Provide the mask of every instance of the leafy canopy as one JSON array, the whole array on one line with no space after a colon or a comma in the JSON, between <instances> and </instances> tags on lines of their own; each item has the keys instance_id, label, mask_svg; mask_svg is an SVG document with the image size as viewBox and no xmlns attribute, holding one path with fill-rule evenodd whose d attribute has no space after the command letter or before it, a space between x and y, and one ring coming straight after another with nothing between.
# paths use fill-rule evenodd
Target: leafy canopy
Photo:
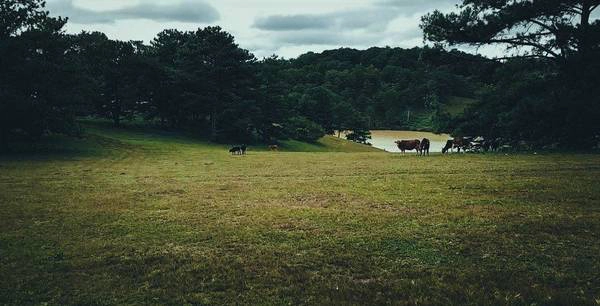
<instances>
[{"instance_id":1,"label":"leafy canopy","mask_svg":"<svg viewBox=\"0 0 600 306\"><path fill-rule=\"evenodd\" d=\"M421 26L424 31L425 39L435 43L452 45L465 44L477 46L489 44L500 44L506 46L510 56L546 58L561 61L571 56L582 53L587 56L592 49L597 48L600 40L600 22L593 19L592 14L600 4L600 0L465 0L458 6L459 11L445 14L437 10L422 17L422 22Z\"/></svg>"}]
</instances>

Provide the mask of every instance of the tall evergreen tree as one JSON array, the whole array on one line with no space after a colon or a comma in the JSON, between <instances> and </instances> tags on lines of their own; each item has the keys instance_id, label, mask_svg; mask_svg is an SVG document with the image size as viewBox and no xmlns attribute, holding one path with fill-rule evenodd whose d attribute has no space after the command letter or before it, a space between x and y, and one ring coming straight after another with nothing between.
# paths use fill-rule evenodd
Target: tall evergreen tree
<instances>
[{"instance_id":1,"label":"tall evergreen tree","mask_svg":"<svg viewBox=\"0 0 600 306\"><path fill-rule=\"evenodd\" d=\"M594 142L594 138L600 135L600 124L597 119L600 115L599 90L597 84L597 72L600 67L600 21L592 16L600 5L600 0L499 0L463 0L458 11L446 14L436 11L423 17L422 24L426 39L437 44L452 45L466 44L475 46L488 45L504 45L507 49L505 60L532 59L537 80L544 80L543 85L526 78L519 80L510 75L509 80L515 82L513 88L520 88L524 83L533 86L519 95L505 96L514 105L529 106L511 109L506 115L512 118L529 118L519 125L522 129L539 131L544 122L552 123L545 133L560 140L564 146L591 146ZM510 128L494 120L485 124L499 127ZM539 139L545 135L525 133L529 134L529 138ZM506 90L497 90L498 95L508 95ZM506 88L506 82L499 81L498 85ZM534 100L543 101L543 104L533 105ZM531 76L530 72L516 75ZM518 66L526 61L515 61ZM478 108L488 107L483 102ZM548 110L543 112L537 112L542 109ZM545 89L540 91L540 86Z\"/></svg>"},{"instance_id":2,"label":"tall evergreen tree","mask_svg":"<svg viewBox=\"0 0 600 306\"><path fill-rule=\"evenodd\" d=\"M47 130L64 130L66 126L73 123L74 115L69 104L72 100L67 99L73 87L68 84L74 80L74 69L70 60L69 43L62 31L67 19L59 18L51 18L44 9L45 2L40 0L28 0L22 1L7 0L0 2L0 145L4 145L11 130L19 129L26 132L31 138L38 138Z\"/></svg>"},{"instance_id":3,"label":"tall evergreen tree","mask_svg":"<svg viewBox=\"0 0 600 306\"><path fill-rule=\"evenodd\" d=\"M252 96L254 56L246 50L242 49L236 44L233 36L218 27L209 27L188 33L185 41L178 53L176 66L183 72L183 76L187 82L186 95L195 104L191 110L197 119L201 119L204 115L208 115L209 119L210 139L217 140L221 129L237 125L233 116L222 117L225 113L244 115L244 102Z\"/></svg>"}]
</instances>

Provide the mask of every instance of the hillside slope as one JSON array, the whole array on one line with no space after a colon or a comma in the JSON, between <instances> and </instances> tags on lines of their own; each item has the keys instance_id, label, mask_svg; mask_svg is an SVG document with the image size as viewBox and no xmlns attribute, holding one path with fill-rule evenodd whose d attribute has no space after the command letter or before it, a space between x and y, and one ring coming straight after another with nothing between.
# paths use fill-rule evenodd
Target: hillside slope
<instances>
[{"instance_id":1,"label":"hillside slope","mask_svg":"<svg viewBox=\"0 0 600 306\"><path fill-rule=\"evenodd\" d=\"M114 141L119 141L131 145L142 145L148 147L158 146L163 147L167 144L175 144L193 146L203 150L212 151L221 151L226 150L231 146L240 144L216 144L184 134L175 132L167 132L155 129L140 127L132 129L115 128L105 124L87 124L87 133L92 136L111 139ZM319 140L315 143L309 143L293 140L282 141L280 147L280 151L285 152L344 152L348 153L357 152L381 152L383 151L366 145L356 143L328 135ZM249 145L249 151L268 151L268 145L264 144Z\"/></svg>"}]
</instances>

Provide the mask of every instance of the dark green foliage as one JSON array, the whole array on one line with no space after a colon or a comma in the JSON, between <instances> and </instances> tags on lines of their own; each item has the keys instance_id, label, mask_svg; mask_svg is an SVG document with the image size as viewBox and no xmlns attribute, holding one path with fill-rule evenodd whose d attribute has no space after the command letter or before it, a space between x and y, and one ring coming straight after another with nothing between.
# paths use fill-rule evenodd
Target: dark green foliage
<instances>
[{"instance_id":1,"label":"dark green foliage","mask_svg":"<svg viewBox=\"0 0 600 306\"><path fill-rule=\"evenodd\" d=\"M451 131L453 130L452 125L452 116L448 113L438 109L434 114L432 117L432 127L435 132L444 132Z\"/></svg>"},{"instance_id":2,"label":"dark green foliage","mask_svg":"<svg viewBox=\"0 0 600 306\"><path fill-rule=\"evenodd\" d=\"M249 118L243 114L248 111L248 100L252 100L253 72L252 64L255 57L246 50L240 48L235 42L233 36L218 27L208 27L194 32L184 33L184 42L176 55L175 66L180 72L180 76L184 81L184 92L190 104L190 115L197 120L208 115L211 140L217 140L219 133L223 133L225 137L235 136L236 132L243 132L251 127Z\"/></svg>"},{"instance_id":3,"label":"dark green foliage","mask_svg":"<svg viewBox=\"0 0 600 306\"><path fill-rule=\"evenodd\" d=\"M318 124L304 117L292 117L287 120L285 124L285 129L286 135L290 138L302 141L311 142L315 142L324 136L325 136L325 132L323 128Z\"/></svg>"},{"instance_id":4,"label":"dark green foliage","mask_svg":"<svg viewBox=\"0 0 600 306\"><path fill-rule=\"evenodd\" d=\"M48 14L44 9L45 5L45 0L3 0L0 4L0 40L4 40L10 37L19 36L21 33L32 30L39 30L41 25L50 21ZM57 19L57 21L64 21L63 19Z\"/></svg>"},{"instance_id":5,"label":"dark green foliage","mask_svg":"<svg viewBox=\"0 0 600 306\"><path fill-rule=\"evenodd\" d=\"M44 1L2 1L0 7L0 148L5 146L9 137L21 135L33 139L37 139L47 132L72 132L77 130L73 120L76 114L80 100L70 98L76 96L79 84L77 76L79 72L71 52L69 41L62 31L66 19L51 18L42 10Z\"/></svg>"},{"instance_id":6,"label":"dark green foliage","mask_svg":"<svg viewBox=\"0 0 600 306\"><path fill-rule=\"evenodd\" d=\"M23 49L31 53L32 47L43 41L54 48L54 53L35 54L24 57L24 52L2 40L2 51L7 52L2 58L8 63L3 84L14 84L3 89L3 113L12 120L3 120L2 136L16 129L23 129L29 134L38 136L49 130L60 132L67 130L79 131L73 120L76 115L94 115L110 119L118 126L122 120L140 117L157 122L164 128L187 129L219 141L234 140L249 143L255 141L273 142L288 137L314 141L320 134L343 130L353 131L358 142L366 142L367 131L373 128L407 128L413 121L407 113L418 111L430 112L435 105L442 104L454 95L473 96L479 80L489 65L485 59L457 52L447 52L431 48L406 50L386 48L374 48L367 50L339 49L318 54L310 53L293 60L285 60L275 57L256 62L254 56L236 44L233 37L218 27L209 27L189 32L166 30L158 34L149 47L137 42L116 41L99 32L65 35L60 31L66 20L48 18L42 1L31 1L21 5L10 1L3 3L3 14L23 21L19 26L8 23L6 36L16 43L18 37ZM44 89L17 89L28 84L24 80L36 70L43 71L34 76L47 79ZM26 39L34 30L54 38L34 37ZM19 60L37 58L26 66ZM464 65L475 61L481 65Z\"/></svg>"},{"instance_id":7,"label":"dark green foliage","mask_svg":"<svg viewBox=\"0 0 600 306\"><path fill-rule=\"evenodd\" d=\"M362 130L355 130L350 133L351 134L346 135L346 138L351 141L364 144L368 144L368 140L371 139L371 133L370 131L365 129L360 129Z\"/></svg>"},{"instance_id":8,"label":"dark green foliage","mask_svg":"<svg viewBox=\"0 0 600 306\"><path fill-rule=\"evenodd\" d=\"M463 0L459 11L446 14L436 11L423 17L422 24L426 39L438 43L444 43L452 45L467 43L475 45L492 44L503 44L510 50L521 51L519 56L542 58L549 58L563 62L574 56L580 56L589 57L591 50L596 49L600 36L593 34L600 29L600 24L597 20L592 21L591 15L600 4L600 0L548 0L544 1L506 0Z\"/></svg>"},{"instance_id":9,"label":"dark green foliage","mask_svg":"<svg viewBox=\"0 0 600 306\"><path fill-rule=\"evenodd\" d=\"M455 96L475 97L476 92L498 64L483 58L456 51L447 52L439 49L427 48L402 49L398 48L371 48L367 50L342 49L326 51L320 54L309 53L292 60L271 59L269 65L276 61L278 70L270 71L276 76L277 88L288 88L278 98L297 115L304 116L322 125L327 131L351 129L348 125L356 116L366 118L368 129L397 129L411 127L414 118L407 116L407 112L433 112L437 104L442 105Z\"/></svg>"},{"instance_id":10,"label":"dark green foliage","mask_svg":"<svg viewBox=\"0 0 600 306\"><path fill-rule=\"evenodd\" d=\"M89 33L83 32L75 38L74 45L87 69L89 85L93 87L93 94L90 98L95 108L95 114L111 119L115 125L119 125L122 119L131 119L136 111L136 107L140 101L140 81L140 69L142 65L140 44L135 42L114 41L109 39L102 33L97 32Z\"/></svg>"},{"instance_id":11,"label":"dark green foliage","mask_svg":"<svg viewBox=\"0 0 600 306\"><path fill-rule=\"evenodd\" d=\"M446 14L436 11L423 17L422 24L426 39L438 44L452 45L467 44L478 46L488 44L500 44L507 47L509 61L493 75L495 79L494 84L481 92L481 103L475 106L462 118L454 123L458 133L481 134L500 136L514 141L525 140L541 145L556 143L568 148L593 146L600 132L600 109L597 73L600 65L600 21L591 17L600 5L599 0L586 0L516 1L464 0L458 12Z\"/></svg>"},{"instance_id":12,"label":"dark green foliage","mask_svg":"<svg viewBox=\"0 0 600 306\"><path fill-rule=\"evenodd\" d=\"M176 127L189 127L206 130L212 140L237 138L246 140L251 137L255 131L253 121L257 111L253 102L256 98L255 90L254 57L246 50L239 48L230 34L217 27L208 27L192 32L182 32L175 30L166 30L158 34L157 38L153 40L149 55L154 60L155 68L149 70L148 80L156 86L149 98L151 117L158 117L164 123Z\"/></svg>"},{"instance_id":13,"label":"dark green foliage","mask_svg":"<svg viewBox=\"0 0 600 306\"><path fill-rule=\"evenodd\" d=\"M184 88L184 81L180 76L180 71L176 69L177 55L178 50L182 47L185 41L185 33L175 30L166 30L159 33L156 38L152 41L146 57L148 61L147 69L143 75L145 81L144 84L148 87L146 91L149 103L144 109L147 119L153 119L158 118L163 127L180 128L188 124L188 106L185 97L182 93Z\"/></svg>"},{"instance_id":14,"label":"dark green foliage","mask_svg":"<svg viewBox=\"0 0 600 306\"><path fill-rule=\"evenodd\" d=\"M368 118L361 116L355 113L348 117L344 130L350 131L350 133L346 135L346 138L351 141L364 144L369 144L368 142L371 138L371 133L368 124Z\"/></svg>"}]
</instances>

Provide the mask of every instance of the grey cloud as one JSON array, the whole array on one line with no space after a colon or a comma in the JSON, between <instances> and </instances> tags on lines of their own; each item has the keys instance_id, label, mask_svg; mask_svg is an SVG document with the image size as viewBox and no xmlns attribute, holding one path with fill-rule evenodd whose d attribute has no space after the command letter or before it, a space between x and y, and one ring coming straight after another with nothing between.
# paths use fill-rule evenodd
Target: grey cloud
<instances>
[{"instance_id":1,"label":"grey cloud","mask_svg":"<svg viewBox=\"0 0 600 306\"><path fill-rule=\"evenodd\" d=\"M281 44L302 45L331 45L346 44L350 42L347 36L341 33L332 32L314 31L304 31L300 33L294 33L294 35L290 35L284 34L275 36L274 39L277 42Z\"/></svg>"},{"instance_id":2,"label":"grey cloud","mask_svg":"<svg viewBox=\"0 0 600 306\"><path fill-rule=\"evenodd\" d=\"M342 12L337 14L337 18L340 29L365 29L377 32L385 31L390 22L399 16L394 10L366 9L366 10Z\"/></svg>"},{"instance_id":3,"label":"grey cloud","mask_svg":"<svg viewBox=\"0 0 600 306\"><path fill-rule=\"evenodd\" d=\"M382 32L378 33L374 32L342 32L333 30L329 31L306 31L290 33L276 33L276 35L272 36L272 40L278 45L282 44L287 45L326 45L367 46L376 45L386 38L392 38L396 41L404 41L422 37L420 29L416 28L411 30L399 32Z\"/></svg>"},{"instance_id":4,"label":"grey cloud","mask_svg":"<svg viewBox=\"0 0 600 306\"><path fill-rule=\"evenodd\" d=\"M169 21L197 23L208 23L216 21L220 18L218 11L210 5L200 0L187 0L173 4L166 5L158 5L148 1L144 1L134 6L105 11L95 11L75 6L72 0L58 0L48 2L48 8L52 14L68 17L74 23L86 24L113 23L118 20L129 19L144 19L168 22Z\"/></svg>"},{"instance_id":5,"label":"grey cloud","mask_svg":"<svg viewBox=\"0 0 600 306\"><path fill-rule=\"evenodd\" d=\"M328 30L337 28L344 29L368 29L374 31L384 31L389 23L397 17L405 16L412 16L418 13L424 14L435 8L444 9L451 8L459 2L456 0L429 0L425 1L407 0L378 0L372 5L359 10L351 10L320 14L290 15L275 15L257 18L253 26L261 30L274 31L298 31L316 29Z\"/></svg>"},{"instance_id":6,"label":"grey cloud","mask_svg":"<svg viewBox=\"0 0 600 306\"><path fill-rule=\"evenodd\" d=\"M401 16L396 7L388 8L376 5L362 9L350 10L322 14L302 15L277 15L260 18L255 21L254 27L266 31L271 31L273 40L277 43L291 45L363 45L376 44L384 38L389 26L392 21Z\"/></svg>"},{"instance_id":7,"label":"grey cloud","mask_svg":"<svg viewBox=\"0 0 600 306\"><path fill-rule=\"evenodd\" d=\"M323 17L325 16L309 15L290 15L286 16L282 15L275 15L273 16L259 18L254 22L254 27L259 29L266 30L284 31L293 30L302 30L309 29L328 28L333 26L333 20Z\"/></svg>"},{"instance_id":8,"label":"grey cloud","mask_svg":"<svg viewBox=\"0 0 600 306\"><path fill-rule=\"evenodd\" d=\"M454 0L428 0L424 1L406 0L378 0L375 4L382 7L394 8L398 10L400 14L405 15L412 15L418 13L425 13L431 10L436 9L445 9L450 8L456 5L460 1Z\"/></svg>"},{"instance_id":9,"label":"grey cloud","mask_svg":"<svg viewBox=\"0 0 600 306\"><path fill-rule=\"evenodd\" d=\"M338 28L343 30L343 28L352 30L357 29L369 29L382 31L397 15L397 13L389 10L368 8L364 10L354 10L337 12L324 14L302 15L276 15L264 17L256 19L253 27L263 30L272 31L297 31L317 29L325 30Z\"/></svg>"}]
</instances>

